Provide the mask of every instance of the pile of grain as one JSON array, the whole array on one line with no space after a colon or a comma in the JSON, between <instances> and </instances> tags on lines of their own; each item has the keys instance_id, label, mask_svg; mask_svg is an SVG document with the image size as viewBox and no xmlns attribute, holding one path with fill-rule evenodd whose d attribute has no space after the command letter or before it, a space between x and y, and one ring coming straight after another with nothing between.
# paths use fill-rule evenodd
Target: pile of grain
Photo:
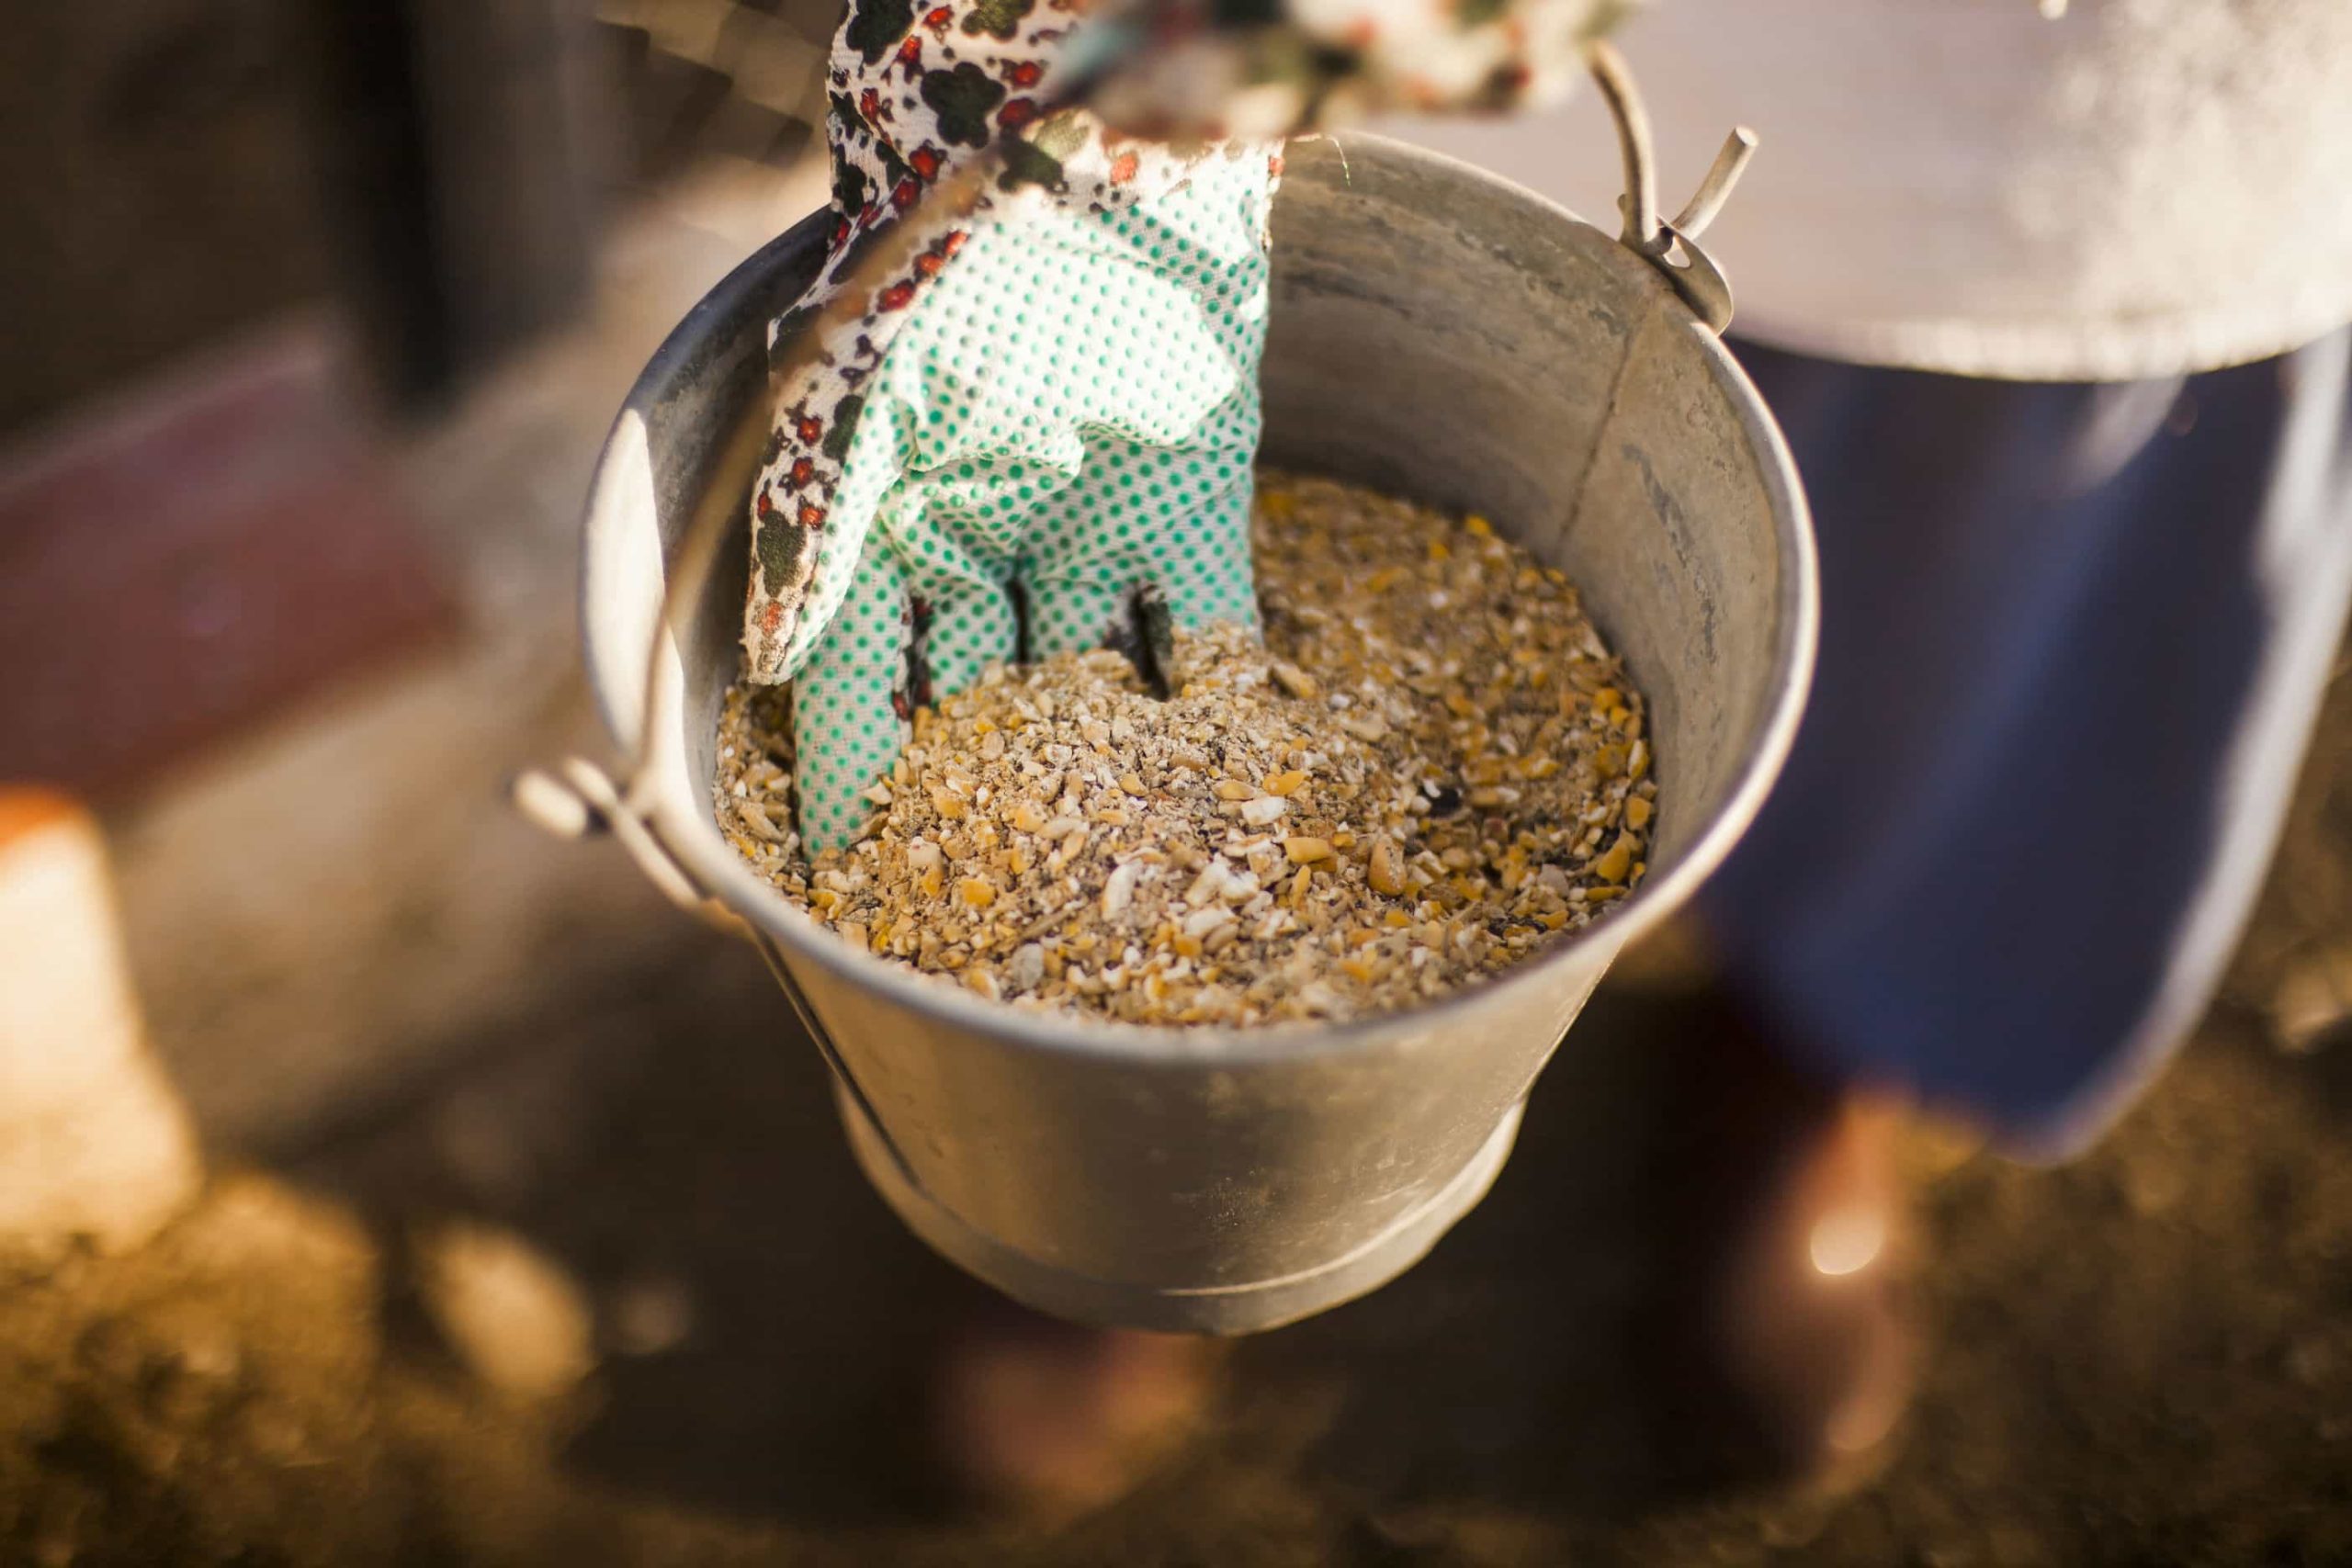
<instances>
[{"instance_id":1,"label":"pile of grain","mask_svg":"<svg viewBox=\"0 0 2352 1568\"><path fill-rule=\"evenodd\" d=\"M789 728L780 695L740 687L729 695L719 739L718 821L745 859L852 942L960 981L983 996L1146 1023L1231 1024L1355 1017L1406 1008L1516 963L1596 918L1640 881L1654 805L1641 702L1579 607L1575 588L1489 529L1337 482L1262 477L1255 527L1265 643L1229 625L1179 637L1161 701L1123 655L1102 650L990 671L976 687L917 716L915 737L875 796L878 816L860 843L808 864L791 831Z\"/></svg>"}]
</instances>

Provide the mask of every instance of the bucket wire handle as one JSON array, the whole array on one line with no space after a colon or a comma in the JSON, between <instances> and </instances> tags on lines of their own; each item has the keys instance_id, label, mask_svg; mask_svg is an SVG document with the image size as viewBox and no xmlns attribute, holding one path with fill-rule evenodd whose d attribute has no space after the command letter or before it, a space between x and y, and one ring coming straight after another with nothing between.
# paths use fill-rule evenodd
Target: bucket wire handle
<instances>
[{"instance_id":1,"label":"bucket wire handle","mask_svg":"<svg viewBox=\"0 0 2352 1568\"><path fill-rule=\"evenodd\" d=\"M905 1182L916 1192L926 1191L793 974L774 937L717 898L663 840L657 820L656 738L672 721L678 697L675 681L665 678L684 639L682 628L697 612L729 535L746 508L730 487L707 486L668 563L648 656L643 719L623 786L609 772L582 758L570 758L553 770L528 769L514 780L510 791L517 809L541 828L560 838L579 839L601 832L610 834L649 881L683 910L754 946L841 1090ZM766 404L757 401L710 464L715 474L736 473L766 431Z\"/></svg>"},{"instance_id":2,"label":"bucket wire handle","mask_svg":"<svg viewBox=\"0 0 2352 1568\"><path fill-rule=\"evenodd\" d=\"M1599 40L1589 47L1588 64L1614 121L1624 171L1625 192L1619 200L1623 221L1620 241L1650 264L1710 330L1720 336L1733 320L1734 299L1727 278L1696 241L1721 210L1757 151L1758 137L1746 126L1734 128L1694 195L1670 221L1659 218L1654 142L1646 112L1628 65L1612 44Z\"/></svg>"},{"instance_id":3,"label":"bucket wire handle","mask_svg":"<svg viewBox=\"0 0 2352 1568\"><path fill-rule=\"evenodd\" d=\"M681 908L755 946L842 1091L912 1191L926 1190L840 1052L771 934L725 905L663 840L657 815L662 795L657 739L677 724L684 683L677 664L728 540L748 510L745 497L730 485L707 484L665 564L659 610L647 649L643 706L638 737L621 779L581 758L568 759L557 771L526 771L512 784L513 800L526 817L561 838L609 831L650 881ZM707 474L725 476L749 471L768 428L771 403L756 398L707 462ZM976 199L994 166L985 162L936 186L933 197L961 207ZM843 299L856 295L899 258L890 244L876 247L847 283ZM819 328L804 325L802 343L812 341Z\"/></svg>"},{"instance_id":4,"label":"bucket wire handle","mask_svg":"<svg viewBox=\"0 0 2352 1568\"><path fill-rule=\"evenodd\" d=\"M749 924L717 898L663 842L654 818L658 795L655 739L670 721L678 700L671 674L684 638L682 629L699 605L736 511L735 498L710 486L698 502L666 566L647 658L642 717L633 753L617 773L575 756L553 769L529 769L515 776L510 786L511 800L526 818L554 836L570 840L610 833L650 882L679 908L734 935L746 934ZM733 472L744 433L753 423L748 418L712 462L714 472Z\"/></svg>"}]
</instances>

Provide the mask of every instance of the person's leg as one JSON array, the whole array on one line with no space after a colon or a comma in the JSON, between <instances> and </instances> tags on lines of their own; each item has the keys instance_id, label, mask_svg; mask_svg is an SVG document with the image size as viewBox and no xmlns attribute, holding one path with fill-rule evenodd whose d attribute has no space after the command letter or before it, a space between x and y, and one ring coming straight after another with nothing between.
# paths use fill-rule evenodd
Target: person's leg
<instances>
[{"instance_id":1,"label":"person's leg","mask_svg":"<svg viewBox=\"0 0 2352 1568\"><path fill-rule=\"evenodd\" d=\"M1645 1191L1645 1225L1657 1250L1634 1347L1648 1377L1659 1436L1655 1463L1669 1486L1794 1481L1837 1483L1868 1470L1910 1401L1913 1340L1899 1299L1903 1194L1892 1161L1900 1110L1804 1063L1729 996L1703 990L1673 1001L1679 1029L1663 1058L1668 1087L1657 1179Z\"/></svg>"},{"instance_id":2,"label":"person's leg","mask_svg":"<svg viewBox=\"0 0 2352 1568\"><path fill-rule=\"evenodd\" d=\"M2352 426L2345 402L2352 335L2339 334L2281 359L2154 386L2021 386L1840 367L1758 349L1741 353L1784 425L1809 491L1821 537L1825 625L1816 689L1789 767L1754 829L1702 897L1702 912L1741 987L1773 1030L1826 1071L1892 1088L1989 1123L2019 1148L2055 1155L2081 1146L2177 1043L2207 1001L2256 893L2352 597Z\"/></svg>"},{"instance_id":3,"label":"person's leg","mask_svg":"<svg viewBox=\"0 0 2352 1568\"><path fill-rule=\"evenodd\" d=\"M1668 1387L1691 1428L1717 1433L1732 1466L1814 1472L1887 1427L1905 1386L1902 1335L1886 1263L1900 1204L1886 1168L1886 1119L1857 1085L1961 1111L2030 1151L2078 1147L2180 1038L2206 1000L2257 887L2352 594L2352 449L2345 401L2347 338L2339 336L2278 362L2163 384L2102 387L2006 384L1854 367L1746 346L1739 352L1791 439L1820 531L1825 628L1815 693L1790 765L1751 833L1700 900L1729 989L1686 1044L1678 1175L1661 1222L1683 1294L1656 1319Z\"/></svg>"}]
</instances>

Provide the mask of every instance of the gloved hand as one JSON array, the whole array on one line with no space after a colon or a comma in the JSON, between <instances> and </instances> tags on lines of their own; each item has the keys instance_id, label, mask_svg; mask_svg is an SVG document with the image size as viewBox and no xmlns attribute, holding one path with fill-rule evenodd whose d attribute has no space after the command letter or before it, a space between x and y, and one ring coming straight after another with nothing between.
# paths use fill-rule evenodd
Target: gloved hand
<instances>
[{"instance_id":1,"label":"gloved hand","mask_svg":"<svg viewBox=\"0 0 2352 1568\"><path fill-rule=\"evenodd\" d=\"M1102 643L1139 586L1156 587L1176 626L1256 618L1248 525L1268 273L1265 226L1280 166L1280 141L1232 141L1237 125L1271 138L1321 123L1354 83L1364 102L1507 102L1537 80L1535 48L1561 53L1584 35L1572 28L1513 26L1513 18L1591 18L1611 0L1502 0L1503 16L1464 24L1454 0L1297 0L1306 22L1212 23L1180 0L1135 0L1098 24L1069 19L1080 1L954 0L921 12L908 0L857 0L833 51L829 130L835 164L834 225L827 266L771 333L779 412L753 498L753 574L744 637L752 680L792 681L800 831L810 853L846 845L876 807L864 796L904 743L911 707L967 684L987 663ZM1099 98L1185 148L1114 131L1074 100ZM1193 63L1173 74L1155 62L1173 53Z\"/></svg>"},{"instance_id":2,"label":"gloved hand","mask_svg":"<svg viewBox=\"0 0 2352 1568\"><path fill-rule=\"evenodd\" d=\"M1177 626L1256 618L1248 530L1267 277L1262 236L1270 184L1261 157L1204 165L1186 189L1106 220L1069 214L978 228L902 330L865 392L831 513L865 521L823 530L809 599L783 668L797 668L793 706L801 834L811 852L847 843L876 807L863 795L903 746L910 708L967 685L988 663L1101 645L1121 622L1139 585L1157 587Z\"/></svg>"}]
</instances>

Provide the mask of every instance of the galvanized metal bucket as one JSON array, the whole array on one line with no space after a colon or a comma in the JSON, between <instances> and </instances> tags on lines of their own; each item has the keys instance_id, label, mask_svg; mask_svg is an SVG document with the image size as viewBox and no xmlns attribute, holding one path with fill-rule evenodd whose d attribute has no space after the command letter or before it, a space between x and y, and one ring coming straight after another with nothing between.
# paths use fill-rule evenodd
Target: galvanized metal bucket
<instances>
[{"instance_id":1,"label":"galvanized metal bucket","mask_svg":"<svg viewBox=\"0 0 2352 1568\"><path fill-rule=\"evenodd\" d=\"M1815 589L1809 526L1789 457L1758 397L1693 305L1720 319L1727 303L1711 269L1667 274L1687 247L1635 197L1632 243L1621 243L1526 192L1441 158L1374 137L1298 147L1276 208L1273 318L1264 375L1267 458L1456 509L1474 509L1583 586L1591 611L1652 703L1659 825L1647 883L1608 921L1495 981L1408 1014L1329 1027L1148 1030L1017 1011L850 948L766 886L723 842L712 821L714 733L723 692L737 671L744 572L740 522L765 418L763 324L812 275L822 248L814 219L757 254L695 309L650 363L613 431L587 515L584 609L589 671L616 739L638 765L623 788L577 761L526 791L543 819L611 828L679 902L714 915L760 945L830 1061L855 1155L892 1208L938 1251L1012 1296L1067 1317L1156 1329L1233 1334L1268 1328L1370 1292L1411 1265L1484 1194L1507 1156L1530 1086L1618 950L1686 900L1748 823L1782 759L1797 719L1815 642Z\"/></svg>"}]
</instances>

